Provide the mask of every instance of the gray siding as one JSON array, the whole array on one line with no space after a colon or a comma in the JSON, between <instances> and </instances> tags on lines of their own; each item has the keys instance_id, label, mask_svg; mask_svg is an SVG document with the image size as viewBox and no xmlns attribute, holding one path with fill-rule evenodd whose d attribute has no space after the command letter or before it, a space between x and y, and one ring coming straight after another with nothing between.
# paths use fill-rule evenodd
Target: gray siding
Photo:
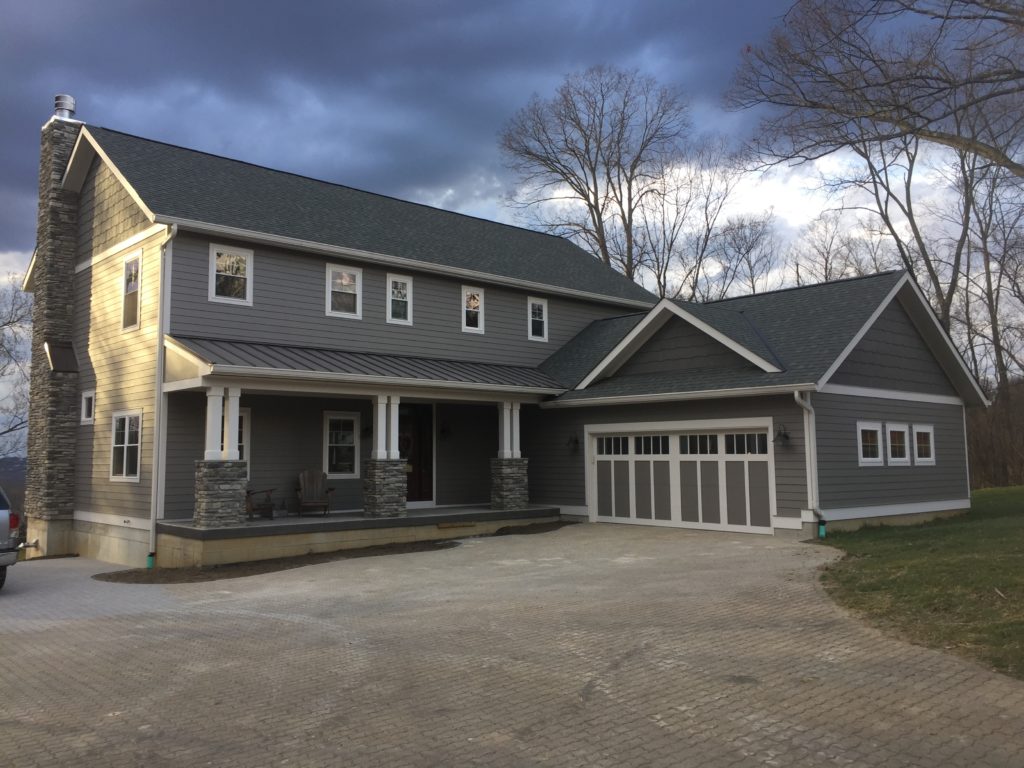
<instances>
[{"instance_id":1,"label":"gray siding","mask_svg":"<svg viewBox=\"0 0 1024 768\"><path fill-rule=\"evenodd\" d=\"M783 423L791 438L786 446L773 444L776 474L777 512L780 516L798 516L807 503L802 412L791 397L784 396L649 404L593 408L543 409L533 406L522 408L522 442L524 454L530 458L529 468L530 498L532 503L580 506L585 505L584 426L588 424L715 419L754 417L772 418L776 428ZM580 442L576 451L569 444L573 436Z\"/></svg>"},{"instance_id":2,"label":"gray siding","mask_svg":"<svg viewBox=\"0 0 1024 768\"><path fill-rule=\"evenodd\" d=\"M536 294L480 284L485 290L485 335L461 332L461 281L408 271L413 280L413 326L405 326L386 323L386 268L260 247L254 248L253 306L246 307L208 301L209 240L179 236L174 245L171 324L172 334L219 337L232 340L305 346L520 365L537 365L595 319L635 311L611 306L549 296L549 342L530 341L527 337L527 296ZM362 320L325 315L326 262L330 261L363 269Z\"/></svg>"},{"instance_id":3,"label":"gray siding","mask_svg":"<svg viewBox=\"0 0 1024 768\"><path fill-rule=\"evenodd\" d=\"M748 361L709 336L680 318L672 318L643 345L622 367L616 375L637 375L714 369L741 370L754 367Z\"/></svg>"},{"instance_id":4,"label":"gray siding","mask_svg":"<svg viewBox=\"0 0 1024 768\"><path fill-rule=\"evenodd\" d=\"M148 518L150 512L154 423L154 394L161 248L158 235L129 250L143 249L140 296L140 328L126 332L121 329L123 254L114 254L74 275L74 344L80 367L80 389L96 389L95 424L79 426L75 475L75 510ZM91 170L81 197L78 253L81 262L137 233L149 225L142 213L104 165L98 164ZM110 479L113 414L118 411L139 411L143 412L139 482L117 482Z\"/></svg>"},{"instance_id":5,"label":"gray siding","mask_svg":"<svg viewBox=\"0 0 1024 768\"><path fill-rule=\"evenodd\" d=\"M436 476L435 499L437 504L490 504L490 459L498 454L498 408L494 405L474 405L438 404L436 410Z\"/></svg>"},{"instance_id":6,"label":"gray siding","mask_svg":"<svg viewBox=\"0 0 1024 768\"><path fill-rule=\"evenodd\" d=\"M829 381L836 384L949 395L958 394L898 300L892 301Z\"/></svg>"},{"instance_id":7,"label":"gray siding","mask_svg":"<svg viewBox=\"0 0 1024 768\"><path fill-rule=\"evenodd\" d=\"M932 501L964 499L968 497L968 486L962 406L867 398L815 393L812 400L816 415L820 506L825 510L851 507L888 505ZM858 449L856 427L858 421L892 422L912 426L916 424L934 426L936 464L932 466L863 467L858 465Z\"/></svg>"},{"instance_id":8,"label":"gray siding","mask_svg":"<svg viewBox=\"0 0 1024 768\"><path fill-rule=\"evenodd\" d=\"M79 199L78 242L78 262L94 255L122 241L146 227L149 223L145 215L113 173L98 157L85 178Z\"/></svg>"}]
</instances>

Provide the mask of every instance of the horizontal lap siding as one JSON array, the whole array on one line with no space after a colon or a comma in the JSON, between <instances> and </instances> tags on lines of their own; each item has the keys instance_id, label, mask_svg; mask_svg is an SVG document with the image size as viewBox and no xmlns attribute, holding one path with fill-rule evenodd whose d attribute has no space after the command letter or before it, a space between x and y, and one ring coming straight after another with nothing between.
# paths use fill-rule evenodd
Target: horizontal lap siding
<instances>
[{"instance_id":1,"label":"horizontal lap siding","mask_svg":"<svg viewBox=\"0 0 1024 768\"><path fill-rule=\"evenodd\" d=\"M833 384L918 392L943 395L957 395L956 391L908 316L898 301L893 301L882 313L829 381Z\"/></svg>"},{"instance_id":2,"label":"horizontal lap siding","mask_svg":"<svg viewBox=\"0 0 1024 768\"><path fill-rule=\"evenodd\" d=\"M816 414L820 505L825 510L851 507L878 506L919 502L964 499L968 497L966 462L962 406L814 393L812 401ZM935 466L862 467L858 465L857 421L907 424L912 430L913 424L934 425ZM912 432L909 442L913 451Z\"/></svg>"},{"instance_id":3,"label":"horizontal lap siding","mask_svg":"<svg viewBox=\"0 0 1024 768\"><path fill-rule=\"evenodd\" d=\"M74 345L80 365L80 390L96 389L95 424L79 426L76 450L75 510L148 518L150 513L154 424L154 397L161 246L158 235L121 253L114 254L74 275ZM144 215L105 166L97 163L89 173L80 198L78 262L83 262L149 226ZM143 411L139 483L110 480L113 413L117 411ZM143 248L140 299L140 329L121 331L123 255Z\"/></svg>"},{"instance_id":4,"label":"horizontal lap siding","mask_svg":"<svg viewBox=\"0 0 1024 768\"><path fill-rule=\"evenodd\" d=\"M798 516L807 503L802 412L790 396L679 402L593 408L541 409L535 406L524 407L522 413L522 443L524 454L529 457L530 500L534 503L573 506L585 506L585 464L584 425L592 424L748 418L772 418L775 429L784 424L790 436L788 445L773 444L776 472L777 514L781 516ZM570 441L575 437L580 443L575 450Z\"/></svg>"},{"instance_id":5,"label":"horizontal lap siding","mask_svg":"<svg viewBox=\"0 0 1024 768\"><path fill-rule=\"evenodd\" d=\"M638 375L680 371L719 369L734 370L751 369L752 365L740 356L689 323L679 318L671 318L667 324L653 335L618 371L618 375Z\"/></svg>"},{"instance_id":6,"label":"horizontal lap siding","mask_svg":"<svg viewBox=\"0 0 1024 768\"><path fill-rule=\"evenodd\" d=\"M175 239L171 323L172 333L254 342L325 347L359 351L533 366L540 363L595 319L629 313L634 310L549 296L549 342L527 340L527 297L535 294L409 271L331 259L335 263L363 269L362 320L325 315L326 271L327 258L258 247L254 248L253 307L237 306L208 301L209 241L180 235ZM391 272L413 277L413 326L386 323L386 275ZM461 285L468 284L485 289L485 335L461 332Z\"/></svg>"}]
</instances>

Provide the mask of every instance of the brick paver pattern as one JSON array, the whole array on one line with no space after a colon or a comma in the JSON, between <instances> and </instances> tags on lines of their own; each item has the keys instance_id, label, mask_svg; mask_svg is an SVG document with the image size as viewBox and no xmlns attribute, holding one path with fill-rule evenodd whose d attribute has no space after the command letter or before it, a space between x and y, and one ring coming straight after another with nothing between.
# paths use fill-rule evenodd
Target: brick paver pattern
<instances>
[{"instance_id":1,"label":"brick paver pattern","mask_svg":"<svg viewBox=\"0 0 1024 768\"><path fill-rule=\"evenodd\" d=\"M948 654L915 647L871 629L832 604L818 583L816 570L836 554L827 548L770 538L624 526L577 525L548 534L471 539L449 550L341 561L248 578L175 586L125 585L97 582L88 577L111 566L84 560L38 561L16 565L0 598L0 765L9 766L731 766L1024 766L1024 684Z\"/></svg>"}]
</instances>

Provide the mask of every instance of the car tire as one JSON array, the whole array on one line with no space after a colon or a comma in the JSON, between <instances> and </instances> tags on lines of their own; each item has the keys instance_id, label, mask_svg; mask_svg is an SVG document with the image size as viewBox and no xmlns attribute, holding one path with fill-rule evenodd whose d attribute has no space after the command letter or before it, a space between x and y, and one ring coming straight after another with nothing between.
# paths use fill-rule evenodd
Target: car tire
<instances>
[{"instance_id":1,"label":"car tire","mask_svg":"<svg viewBox=\"0 0 1024 768\"><path fill-rule=\"evenodd\" d=\"M6 575L8 566L0 566L0 589L2 589L6 579Z\"/></svg>"}]
</instances>

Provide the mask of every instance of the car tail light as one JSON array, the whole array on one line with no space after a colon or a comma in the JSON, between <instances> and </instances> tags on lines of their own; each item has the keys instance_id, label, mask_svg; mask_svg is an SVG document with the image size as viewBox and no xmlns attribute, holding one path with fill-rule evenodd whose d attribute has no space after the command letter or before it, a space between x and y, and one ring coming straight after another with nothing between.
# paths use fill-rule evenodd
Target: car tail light
<instances>
[{"instance_id":1,"label":"car tail light","mask_svg":"<svg viewBox=\"0 0 1024 768\"><path fill-rule=\"evenodd\" d=\"M10 530L15 531L19 529L20 525L20 518L19 514L15 512L11 512L9 516L9 526Z\"/></svg>"}]
</instances>

